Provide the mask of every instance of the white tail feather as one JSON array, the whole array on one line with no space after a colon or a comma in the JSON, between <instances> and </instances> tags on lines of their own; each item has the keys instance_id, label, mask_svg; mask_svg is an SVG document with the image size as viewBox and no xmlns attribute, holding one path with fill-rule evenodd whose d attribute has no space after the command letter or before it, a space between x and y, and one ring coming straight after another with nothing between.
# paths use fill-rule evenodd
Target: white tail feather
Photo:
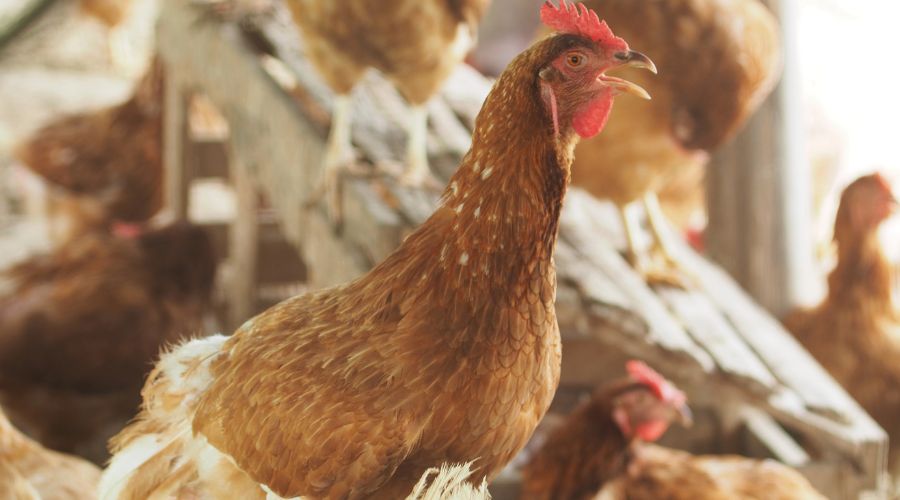
<instances>
[{"instance_id":1,"label":"white tail feather","mask_svg":"<svg viewBox=\"0 0 900 500\"><path fill-rule=\"evenodd\" d=\"M491 498L485 481L477 488L467 481L471 475L471 463L458 465L443 465L440 469L434 468L427 470L406 500L488 500Z\"/></svg>"}]
</instances>

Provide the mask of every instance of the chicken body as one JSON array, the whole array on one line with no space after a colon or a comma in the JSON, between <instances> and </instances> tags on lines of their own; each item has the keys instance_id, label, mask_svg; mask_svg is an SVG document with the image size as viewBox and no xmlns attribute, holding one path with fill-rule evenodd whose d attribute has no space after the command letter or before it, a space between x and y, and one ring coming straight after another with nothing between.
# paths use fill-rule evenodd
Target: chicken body
<instances>
[{"instance_id":1,"label":"chicken body","mask_svg":"<svg viewBox=\"0 0 900 500\"><path fill-rule=\"evenodd\" d=\"M280 497L397 499L405 497L428 469L442 464L474 461L473 482L492 478L524 445L548 407L557 386L560 367L560 338L554 307L556 280L552 257L577 129L594 135L603 127L593 120L577 126L575 117L607 110L614 94L599 76L616 65L650 63L595 19L593 37L559 34L538 43L517 57L496 83L476 121L473 144L450 183L437 210L388 257L366 275L345 285L288 299L246 322L229 338L213 338L189 343L163 358L144 390L144 410L136 423L116 438L115 455L101 488L106 498L138 498L181 491L205 492L218 486L264 490Z\"/></svg>"},{"instance_id":2,"label":"chicken body","mask_svg":"<svg viewBox=\"0 0 900 500\"><path fill-rule=\"evenodd\" d=\"M162 98L163 86L161 61L154 61L146 74L136 86L133 96L124 103L97 111L65 117L42 128L17 147L15 153L20 162L46 184L46 212L49 220L52 239L59 244L71 241L74 237L97 228L107 228L114 222L138 224L145 222L162 207Z\"/></svg>"},{"instance_id":3,"label":"chicken body","mask_svg":"<svg viewBox=\"0 0 900 500\"><path fill-rule=\"evenodd\" d=\"M5 500L92 500L96 498L96 486L100 476L100 470L93 464L78 458L47 450L23 435L11 425L2 410L0 410L0 496Z\"/></svg>"},{"instance_id":4,"label":"chicken body","mask_svg":"<svg viewBox=\"0 0 900 500\"><path fill-rule=\"evenodd\" d=\"M815 490L800 473L773 460L759 460L733 455L713 455L695 456L685 452L647 443L640 443L632 448L631 457L624 475L603 488L595 498L602 500L655 500L664 498L671 500L826 500L824 496Z\"/></svg>"},{"instance_id":5,"label":"chicken body","mask_svg":"<svg viewBox=\"0 0 900 500\"><path fill-rule=\"evenodd\" d=\"M457 64L461 62L474 43L477 26L489 0L336 0L325 2L314 0L287 0L306 43L307 55L337 95L323 174L323 184L332 216L339 218L340 204L337 182L340 171L352 162L350 93L368 68L377 69L389 79L412 106L408 128L407 165L401 180L408 184L421 186L428 182L434 182L428 167L426 143L427 135L427 114L425 106Z\"/></svg>"},{"instance_id":6,"label":"chicken body","mask_svg":"<svg viewBox=\"0 0 900 500\"><path fill-rule=\"evenodd\" d=\"M0 399L18 426L51 448L80 454L99 462L106 458L105 441L137 413L142 383L162 345L201 331L201 319L210 298L215 263L209 241L201 229L181 224L148 232L133 241L103 233L87 235L50 254L26 260L4 274L12 288L0 298Z\"/></svg>"},{"instance_id":7,"label":"chicken body","mask_svg":"<svg viewBox=\"0 0 900 500\"><path fill-rule=\"evenodd\" d=\"M785 321L786 326L834 378L844 387L890 435L890 468L897 470L900 448L897 444L900 433L900 315L892 296L892 266L885 256L878 240L878 226L892 212L893 196L880 176L874 175L859 179L847 187L842 196L835 223L834 237L838 251L837 265L828 277L829 291L823 302L814 308L795 311Z\"/></svg>"},{"instance_id":8,"label":"chicken body","mask_svg":"<svg viewBox=\"0 0 900 500\"><path fill-rule=\"evenodd\" d=\"M771 91L779 75L780 49L777 24L770 12L757 0L586 0L586 5L602 13L624 38L641 47L657 64L660 76L652 78L630 69L618 74L645 87L653 97L653 101L621 100L612 111L609 124L604 133L577 145L572 184L582 187L598 198L610 199L620 208L629 238L631 260L651 281L677 277L677 268L662 228L661 214L656 204L656 193L668 190L677 207L680 200L697 201L703 197L692 194L702 189L702 170L710 152L730 138ZM644 203L655 237L651 255L644 252L637 241L638 225L635 202ZM689 185L674 189L671 184L683 184L685 179L690 179ZM654 257L664 257L662 268Z\"/></svg>"},{"instance_id":9,"label":"chicken body","mask_svg":"<svg viewBox=\"0 0 900 500\"><path fill-rule=\"evenodd\" d=\"M676 416L668 402L658 400L665 391L653 392L629 379L614 383L596 392L550 433L523 469L522 500L657 500L661 499L686 500L740 499L745 500L825 500L797 471L773 461L762 461L736 456L699 456L650 444L664 433L669 424ZM640 436L642 424L649 433L645 439Z\"/></svg>"}]
</instances>

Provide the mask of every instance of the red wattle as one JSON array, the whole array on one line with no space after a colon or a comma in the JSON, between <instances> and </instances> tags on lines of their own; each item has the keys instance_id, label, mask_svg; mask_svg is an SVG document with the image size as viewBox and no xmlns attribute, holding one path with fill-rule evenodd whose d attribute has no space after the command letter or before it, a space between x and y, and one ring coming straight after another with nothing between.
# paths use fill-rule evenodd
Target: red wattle
<instances>
[{"instance_id":1,"label":"red wattle","mask_svg":"<svg viewBox=\"0 0 900 500\"><path fill-rule=\"evenodd\" d=\"M605 126L609 117L613 104L613 97L610 92L605 92L591 101L573 116L573 129L583 138L589 138L598 134Z\"/></svg>"},{"instance_id":2,"label":"red wattle","mask_svg":"<svg viewBox=\"0 0 900 500\"><path fill-rule=\"evenodd\" d=\"M654 442L660 438L666 431L668 426L668 423L664 421L651 421L649 422L645 422L638 425L635 430L635 434L642 440L646 442Z\"/></svg>"}]
</instances>

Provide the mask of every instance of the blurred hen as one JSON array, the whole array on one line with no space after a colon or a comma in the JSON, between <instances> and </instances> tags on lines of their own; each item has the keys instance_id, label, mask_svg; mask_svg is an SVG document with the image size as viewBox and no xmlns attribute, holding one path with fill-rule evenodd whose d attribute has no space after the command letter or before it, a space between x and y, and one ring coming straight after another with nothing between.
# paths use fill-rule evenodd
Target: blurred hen
<instances>
[{"instance_id":1,"label":"blurred hen","mask_svg":"<svg viewBox=\"0 0 900 500\"><path fill-rule=\"evenodd\" d=\"M406 183L419 186L433 181L428 164L426 144L427 134L427 112L425 106L454 68L474 45L477 25L490 0L287 0L306 43L306 53L332 90L337 93L322 178L322 186L332 218L339 219L340 207L338 178L341 170L352 164L351 127L351 91L369 68L377 69L393 83L411 106L408 128L408 140L405 171L400 179Z\"/></svg>"},{"instance_id":2,"label":"blurred hen","mask_svg":"<svg viewBox=\"0 0 900 500\"><path fill-rule=\"evenodd\" d=\"M629 260L652 282L682 283L682 277L666 241L656 194L662 191L675 213L702 200L702 170L709 152L730 139L773 88L779 73L781 57L777 23L770 12L757 0L587 0L586 4L600 13L630 41L645 50L657 65L660 74L655 78L627 68L618 74L646 88L653 97L652 101L629 100L616 103L606 133L578 144L573 171L573 184L582 187L597 197L612 200L619 208L629 239ZM643 202L654 236L652 253L645 252L637 242L638 226L635 202Z\"/></svg>"},{"instance_id":3,"label":"blurred hen","mask_svg":"<svg viewBox=\"0 0 900 500\"><path fill-rule=\"evenodd\" d=\"M828 370L889 434L891 467L897 470L900 457L900 345L900 315L892 295L892 267L885 255L878 238L878 228L896 209L897 202L889 185L881 175L874 174L859 178L846 187L842 194L834 224L834 240L837 246L837 264L828 277L828 292L826 298L814 308L797 310L785 319L786 326L822 365Z\"/></svg>"},{"instance_id":4,"label":"blurred hen","mask_svg":"<svg viewBox=\"0 0 900 500\"><path fill-rule=\"evenodd\" d=\"M607 500L825 500L805 478L791 468L772 461L761 461L738 456L696 455L651 444L664 434L672 422L691 423L684 393L643 363L631 360L627 365L629 377L599 389L551 432L523 469L522 500L584 500L593 498Z\"/></svg>"},{"instance_id":5,"label":"blurred hen","mask_svg":"<svg viewBox=\"0 0 900 500\"><path fill-rule=\"evenodd\" d=\"M67 242L79 235L97 228L109 228L115 224L142 225L160 209L162 201L162 175L161 152L163 72L160 61L153 61L145 76L139 81L131 98L123 103L97 111L65 117L45 126L16 148L16 157L43 185L45 209L53 240L58 244Z\"/></svg>"},{"instance_id":6,"label":"blurred hen","mask_svg":"<svg viewBox=\"0 0 900 500\"><path fill-rule=\"evenodd\" d=\"M86 235L47 255L35 257L10 269L3 277L9 290L0 297L0 398L16 425L52 449L76 453L98 461L106 457L105 442L137 412L143 381L163 345L202 331L201 320L210 298L215 263L209 239L201 229L183 223L151 230L132 240L100 232Z\"/></svg>"},{"instance_id":7,"label":"blurred hen","mask_svg":"<svg viewBox=\"0 0 900 500\"><path fill-rule=\"evenodd\" d=\"M48 450L22 434L14 428L0 407L0 497L4 500L92 500L96 498L96 486L100 476L100 470L94 465L81 459Z\"/></svg>"}]
</instances>

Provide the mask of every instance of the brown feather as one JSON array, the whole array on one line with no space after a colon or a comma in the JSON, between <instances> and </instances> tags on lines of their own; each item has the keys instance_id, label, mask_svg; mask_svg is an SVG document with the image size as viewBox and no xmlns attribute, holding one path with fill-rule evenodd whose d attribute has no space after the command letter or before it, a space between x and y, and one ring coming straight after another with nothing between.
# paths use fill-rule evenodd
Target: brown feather
<instances>
[{"instance_id":1,"label":"brown feather","mask_svg":"<svg viewBox=\"0 0 900 500\"><path fill-rule=\"evenodd\" d=\"M5 273L14 288L0 297L0 394L14 421L48 445L66 451L78 451L98 460L104 458L104 440L135 413L143 380L161 346L200 330L202 313L206 310L211 292L215 263L210 241L202 230L184 223L147 232L132 241L103 233L89 234L52 253L31 258ZM89 451L81 447L99 443L98 450Z\"/></svg>"},{"instance_id":2,"label":"brown feather","mask_svg":"<svg viewBox=\"0 0 900 500\"><path fill-rule=\"evenodd\" d=\"M74 213L75 225L86 228L105 225L114 220L129 222L143 222L155 214L162 205L162 165L161 158L163 71L161 62L155 59L146 74L137 85L131 98L121 104L97 111L64 117L40 129L16 148L15 154L22 163L49 184L51 196L59 197L60 210Z\"/></svg>"},{"instance_id":3,"label":"brown feather","mask_svg":"<svg viewBox=\"0 0 900 500\"><path fill-rule=\"evenodd\" d=\"M900 318L892 296L893 277L892 266L885 256L877 235L879 220L872 222L866 220L867 207L874 202L876 211L879 198L886 196L871 175L855 181L844 191L836 217L834 234L838 251L837 264L828 277L829 290L825 299L814 308L794 311L785 321L786 326L822 365L830 372L890 435L890 467L896 467L900 452L900 386Z\"/></svg>"},{"instance_id":4,"label":"brown feather","mask_svg":"<svg viewBox=\"0 0 900 500\"><path fill-rule=\"evenodd\" d=\"M367 68L377 69L388 77L411 104L418 105L425 103L436 91L465 54L450 50L459 32L459 26L464 24L472 37L488 0L387 0L375 4L366 0L333 0L326 2L315 0L287 0L305 42L308 56L333 90L341 94L348 94Z\"/></svg>"},{"instance_id":5,"label":"brown feather","mask_svg":"<svg viewBox=\"0 0 900 500\"><path fill-rule=\"evenodd\" d=\"M611 114L609 124L603 134L580 143L576 151L573 183L586 189L596 196L610 199L621 205L639 199L646 193L659 191L689 170L694 177L706 160L706 155L732 137L772 89L780 73L780 45L777 23L769 11L757 0L587 0L585 5L596 10L620 36L628 40L631 47L647 54L657 65L660 74L654 75L626 68L616 74L643 87L653 96L652 101L619 99ZM699 198L677 192L689 202ZM695 190L703 187L695 183L691 187Z\"/></svg>"},{"instance_id":6,"label":"brown feather","mask_svg":"<svg viewBox=\"0 0 900 500\"><path fill-rule=\"evenodd\" d=\"M96 498L96 485L101 472L96 466L78 458L47 450L23 435L12 426L0 408L0 497L10 500L87 500Z\"/></svg>"}]
</instances>

